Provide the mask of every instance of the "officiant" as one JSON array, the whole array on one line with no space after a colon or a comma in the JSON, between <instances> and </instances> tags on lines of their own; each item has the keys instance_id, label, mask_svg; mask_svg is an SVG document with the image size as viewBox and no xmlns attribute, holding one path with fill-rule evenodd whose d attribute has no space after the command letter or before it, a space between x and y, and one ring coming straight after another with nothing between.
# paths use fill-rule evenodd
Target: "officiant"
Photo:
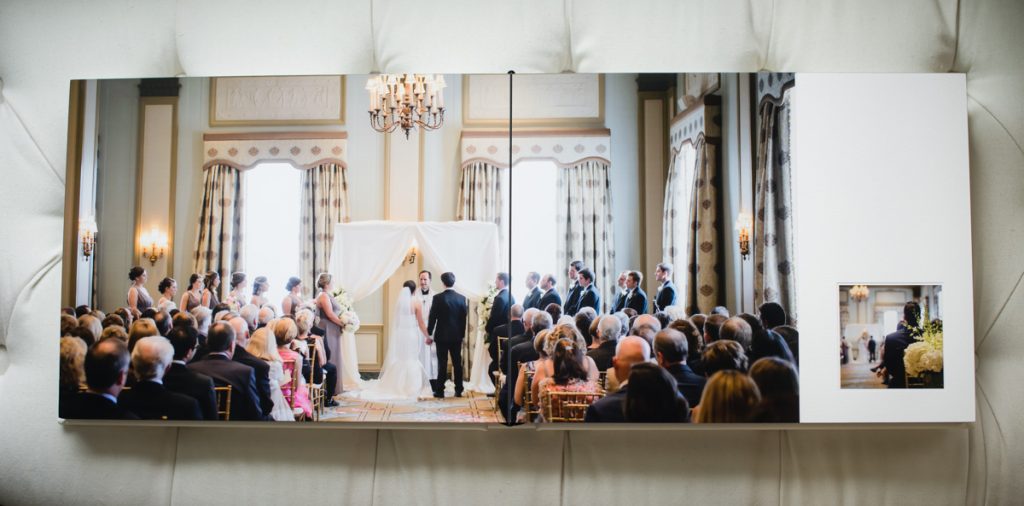
<instances>
[{"instance_id":1,"label":"officiant","mask_svg":"<svg viewBox=\"0 0 1024 506\"><path fill-rule=\"evenodd\" d=\"M432 273L428 270L422 270L419 274L419 288L413 296L421 301L423 309L423 314L429 315L431 305L435 294L431 289ZM436 344L432 342L428 344L424 342L420 351L419 357L429 378L435 378L437 374Z\"/></svg>"}]
</instances>

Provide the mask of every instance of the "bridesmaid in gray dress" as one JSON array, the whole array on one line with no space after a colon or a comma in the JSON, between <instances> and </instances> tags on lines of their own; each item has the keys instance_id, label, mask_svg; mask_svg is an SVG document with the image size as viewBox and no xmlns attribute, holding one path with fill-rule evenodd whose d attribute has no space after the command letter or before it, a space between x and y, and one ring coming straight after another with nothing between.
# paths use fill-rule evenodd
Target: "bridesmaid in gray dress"
<instances>
[{"instance_id":1,"label":"bridesmaid in gray dress","mask_svg":"<svg viewBox=\"0 0 1024 506\"><path fill-rule=\"evenodd\" d=\"M128 307L132 311L134 318L138 318L141 314L153 305L153 300L146 289L144 285L148 278L148 274L145 269L139 266L133 266L129 272L129 279L133 282L128 291L127 299Z\"/></svg>"},{"instance_id":2,"label":"bridesmaid in gray dress","mask_svg":"<svg viewBox=\"0 0 1024 506\"><path fill-rule=\"evenodd\" d=\"M330 293L333 287L332 282L332 276L328 273L321 273L317 280L317 285L320 290L316 298L316 303L319 315L318 327L324 331L324 342L330 363L334 364L337 369L335 394L339 394L344 391L343 387L341 335L342 322L339 317L340 306Z\"/></svg>"}]
</instances>

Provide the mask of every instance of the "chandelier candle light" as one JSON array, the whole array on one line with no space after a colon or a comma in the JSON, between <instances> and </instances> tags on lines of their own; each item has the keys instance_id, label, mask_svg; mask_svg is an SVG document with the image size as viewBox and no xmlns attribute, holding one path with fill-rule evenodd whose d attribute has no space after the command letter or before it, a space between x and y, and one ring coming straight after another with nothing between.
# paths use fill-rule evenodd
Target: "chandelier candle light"
<instances>
[{"instance_id":1,"label":"chandelier candle light","mask_svg":"<svg viewBox=\"0 0 1024 506\"><path fill-rule=\"evenodd\" d=\"M855 301L863 301L868 299L869 293L869 289L864 285L854 285L849 291L850 297Z\"/></svg>"},{"instance_id":2,"label":"chandelier candle light","mask_svg":"<svg viewBox=\"0 0 1024 506\"><path fill-rule=\"evenodd\" d=\"M366 89L369 93L369 111L371 125L377 132L390 133L401 127L407 139L411 130L417 126L426 130L435 130L442 126L444 118L444 105L443 90L446 86L443 75L437 74L432 75L416 74L381 74L372 76L367 80Z\"/></svg>"}]
</instances>

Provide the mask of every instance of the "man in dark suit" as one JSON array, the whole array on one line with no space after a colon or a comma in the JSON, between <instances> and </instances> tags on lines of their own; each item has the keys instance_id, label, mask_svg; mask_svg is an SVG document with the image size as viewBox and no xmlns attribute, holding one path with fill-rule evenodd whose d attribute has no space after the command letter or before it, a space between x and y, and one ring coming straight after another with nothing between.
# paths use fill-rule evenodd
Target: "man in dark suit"
<instances>
[{"instance_id":1,"label":"man in dark suit","mask_svg":"<svg viewBox=\"0 0 1024 506\"><path fill-rule=\"evenodd\" d=\"M88 349L84 362L84 370L86 377L87 391L79 393L69 405L67 419L139 419L138 416L118 404L118 396L123 389L128 375L129 356L126 344L119 338L112 337L98 341Z\"/></svg>"},{"instance_id":2,"label":"man in dark suit","mask_svg":"<svg viewBox=\"0 0 1024 506\"><path fill-rule=\"evenodd\" d=\"M203 416L196 400L186 395L172 392L166 389L163 384L163 376L173 360L174 348L164 336L148 336L139 340L133 349L131 356L133 369L138 381L131 390L123 390L119 396L119 403L143 419L160 420L202 420Z\"/></svg>"},{"instance_id":3,"label":"man in dark suit","mask_svg":"<svg viewBox=\"0 0 1024 506\"><path fill-rule=\"evenodd\" d=\"M594 285L594 274L588 269L585 268L578 273L579 284L581 288L577 306L571 307L566 306L566 314L573 316L583 307L590 307L594 309L596 313L600 313L600 296Z\"/></svg>"},{"instance_id":4,"label":"man in dark suit","mask_svg":"<svg viewBox=\"0 0 1024 506\"><path fill-rule=\"evenodd\" d=\"M428 335L432 336L427 343L436 343L438 365L438 376L432 383L435 398L443 398L445 382L447 378L447 365L449 354L452 358L456 397L461 397L463 389L463 369L461 357L462 342L464 338L468 308L466 298L453 290L455 275L449 271L441 275L441 280L446 289L433 297L428 319Z\"/></svg>"},{"instance_id":5,"label":"man in dark suit","mask_svg":"<svg viewBox=\"0 0 1024 506\"><path fill-rule=\"evenodd\" d=\"M247 321L240 316L230 318L229 324L233 327L236 337L236 346L232 358L236 362L249 366L254 370L254 375L262 409L265 416L269 416L273 408L269 378L270 365L261 359L254 356L245 349L249 341L250 335Z\"/></svg>"},{"instance_id":6,"label":"man in dark suit","mask_svg":"<svg viewBox=\"0 0 1024 506\"><path fill-rule=\"evenodd\" d=\"M541 311L534 314L531 321L530 340L523 340L510 348L510 365L505 382L499 396L499 407L505 415L506 420L514 420L515 414L520 406L515 406L511 398L515 385L518 380L519 364L539 359L539 355L536 350L534 340L536 335L545 330L552 328L553 322L550 313Z\"/></svg>"},{"instance_id":7,"label":"man in dark suit","mask_svg":"<svg viewBox=\"0 0 1024 506\"><path fill-rule=\"evenodd\" d=\"M626 307L625 303L627 294L626 281L629 271L623 271L618 276L615 295L610 312L613 313L621 311Z\"/></svg>"},{"instance_id":8,"label":"man in dark suit","mask_svg":"<svg viewBox=\"0 0 1024 506\"><path fill-rule=\"evenodd\" d=\"M494 333L496 337L495 341L499 341L499 359L503 357L507 360L498 360L492 362L490 370L493 371L499 368L504 371L507 365L508 351L513 338L521 336L525 333L523 307L518 304L513 304L510 311L511 319L508 323L495 328ZM509 337L504 343L500 343L499 337Z\"/></svg>"},{"instance_id":9,"label":"man in dark suit","mask_svg":"<svg viewBox=\"0 0 1024 506\"><path fill-rule=\"evenodd\" d=\"M568 285L565 299L564 312L570 316L574 316L577 309L578 311L580 296L581 298L583 288L579 282L579 272L584 269L583 261L575 260L570 263L568 270L569 285Z\"/></svg>"},{"instance_id":10,"label":"man in dark suit","mask_svg":"<svg viewBox=\"0 0 1024 506\"><path fill-rule=\"evenodd\" d=\"M613 366L616 377L627 378L620 382L618 390L593 403L588 407L583 422L622 423L626 421L624 411L628 385L629 373L634 364L647 361L650 354L650 346L643 338L636 336L627 336L619 341L616 353L613 359Z\"/></svg>"},{"instance_id":11,"label":"man in dark suit","mask_svg":"<svg viewBox=\"0 0 1024 506\"><path fill-rule=\"evenodd\" d=\"M263 410L257 389L254 371L251 367L232 360L232 355L237 349L234 329L228 323L218 322L211 326L208 333L207 344L209 352L203 359L193 362L187 367L192 370L210 376L218 386L231 386L231 399L230 420L260 421L269 419Z\"/></svg>"},{"instance_id":12,"label":"man in dark suit","mask_svg":"<svg viewBox=\"0 0 1024 506\"><path fill-rule=\"evenodd\" d=\"M556 280L552 274L546 274L541 280L541 289L543 292L537 308L543 311L551 304L562 305L562 298L555 288L556 286Z\"/></svg>"},{"instance_id":13,"label":"man in dark suit","mask_svg":"<svg viewBox=\"0 0 1024 506\"><path fill-rule=\"evenodd\" d=\"M496 275L495 284L497 290L485 328L488 344L488 350L492 360L488 372L492 372L498 369L498 337L509 337L508 333L502 336L495 330L509 324L511 307L515 302L508 289L509 277L507 273L501 272Z\"/></svg>"},{"instance_id":14,"label":"man in dark suit","mask_svg":"<svg viewBox=\"0 0 1024 506\"><path fill-rule=\"evenodd\" d=\"M527 274L526 280L526 284L528 291L523 303L524 311L533 308L540 308L540 304L542 292L538 285L540 281L540 274L532 271Z\"/></svg>"},{"instance_id":15,"label":"man in dark suit","mask_svg":"<svg viewBox=\"0 0 1024 506\"><path fill-rule=\"evenodd\" d=\"M688 353L688 342L684 334L674 329L669 328L658 332L655 338L655 352L657 363L667 371L676 379L678 389L692 407L699 404L706 381L704 377L697 374L687 365L686 360Z\"/></svg>"},{"instance_id":16,"label":"man in dark suit","mask_svg":"<svg viewBox=\"0 0 1024 506\"><path fill-rule=\"evenodd\" d=\"M666 263L658 263L655 274L657 279L661 284L658 289L656 295L655 302L652 308L653 312L664 311L668 306L676 305L676 292L675 285L671 282L671 277L673 269L672 264Z\"/></svg>"},{"instance_id":17,"label":"man in dark suit","mask_svg":"<svg viewBox=\"0 0 1024 506\"><path fill-rule=\"evenodd\" d=\"M198 402L204 420L217 420L217 406L213 379L207 376L191 370L186 365L193 355L198 344L198 333L193 326L176 326L169 332L167 337L174 350L173 360L163 379L163 384L169 391L190 396Z\"/></svg>"},{"instance_id":18,"label":"man in dark suit","mask_svg":"<svg viewBox=\"0 0 1024 506\"><path fill-rule=\"evenodd\" d=\"M625 302L626 307L634 310L639 314L644 314L647 312L648 300L647 296L641 287L643 279L642 273L635 271L631 271L627 274L626 285L628 292Z\"/></svg>"},{"instance_id":19,"label":"man in dark suit","mask_svg":"<svg viewBox=\"0 0 1024 506\"><path fill-rule=\"evenodd\" d=\"M904 359L905 349L915 341L911 330L918 328L921 312L920 306L916 302L910 301L904 305L904 319L899 324L896 332L890 334L885 337L882 358L882 363L886 370L889 377L888 388L906 388L906 383Z\"/></svg>"},{"instance_id":20,"label":"man in dark suit","mask_svg":"<svg viewBox=\"0 0 1024 506\"><path fill-rule=\"evenodd\" d=\"M524 342L532 342L534 335L532 329L532 323L535 316L543 311L538 310L540 309L532 308L525 311L521 320L523 328L522 332L513 335L504 345L501 350L504 357L510 357L510 352L512 348ZM506 359L501 361L499 365L500 370L505 374L509 373L508 369L510 365L515 366ZM512 306L514 312L516 306Z\"/></svg>"},{"instance_id":21,"label":"man in dark suit","mask_svg":"<svg viewBox=\"0 0 1024 506\"><path fill-rule=\"evenodd\" d=\"M588 350L587 355L593 359L599 371L605 371L612 367L612 360L615 354L615 349L622 332L622 326L621 322L617 317L610 315L606 315L600 318L597 329L598 347Z\"/></svg>"}]
</instances>

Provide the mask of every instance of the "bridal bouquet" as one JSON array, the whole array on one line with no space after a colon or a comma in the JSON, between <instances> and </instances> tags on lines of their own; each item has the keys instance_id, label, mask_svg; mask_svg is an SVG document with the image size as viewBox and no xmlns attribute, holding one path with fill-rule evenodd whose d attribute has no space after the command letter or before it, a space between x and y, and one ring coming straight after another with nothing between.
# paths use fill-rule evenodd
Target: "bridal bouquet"
<instances>
[{"instance_id":1,"label":"bridal bouquet","mask_svg":"<svg viewBox=\"0 0 1024 506\"><path fill-rule=\"evenodd\" d=\"M358 315L353 311L349 310L342 313L339 317L344 324L342 328L342 333L355 333L360 327L360 323Z\"/></svg>"},{"instance_id":2,"label":"bridal bouquet","mask_svg":"<svg viewBox=\"0 0 1024 506\"><path fill-rule=\"evenodd\" d=\"M340 307L340 313L344 313L353 311L353 301L343 287L338 287L331 295Z\"/></svg>"},{"instance_id":3,"label":"bridal bouquet","mask_svg":"<svg viewBox=\"0 0 1024 506\"><path fill-rule=\"evenodd\" d=\"M484 334L494 301L498 291L495 284L489 285L486 293L478 304L476 308L478 320L478 331ZM486 334L482 335L486 339Z\"/></svg>"},{"instance_id":4,"label":"bridal bouquet","mask_svg":"<svg viewBox=\"0 0 1024 506\"><path fill-rule=\"evenodd\" d=\"M341 286L332 293L333 298L338 304L340 308L339 313L339 317L344 324L341 329L343 333L352 333L358 330L360 326L360 322L358 316L353 307L353 301L347 292Z\"/></svg>"},{"instance_id":5,"label":"bridal bouquet","mask_svg":"<svg viewBox=\"0 0 1024 506\"><path fill-rule=\"evenodd\" d=\"M920 327L911 330L911 335L918 341L905 348L904 361L907 376L922 376L927 373L943 373L943 329L941 320L929 321L926 308Z\"/></svg>"}]
</instances>

